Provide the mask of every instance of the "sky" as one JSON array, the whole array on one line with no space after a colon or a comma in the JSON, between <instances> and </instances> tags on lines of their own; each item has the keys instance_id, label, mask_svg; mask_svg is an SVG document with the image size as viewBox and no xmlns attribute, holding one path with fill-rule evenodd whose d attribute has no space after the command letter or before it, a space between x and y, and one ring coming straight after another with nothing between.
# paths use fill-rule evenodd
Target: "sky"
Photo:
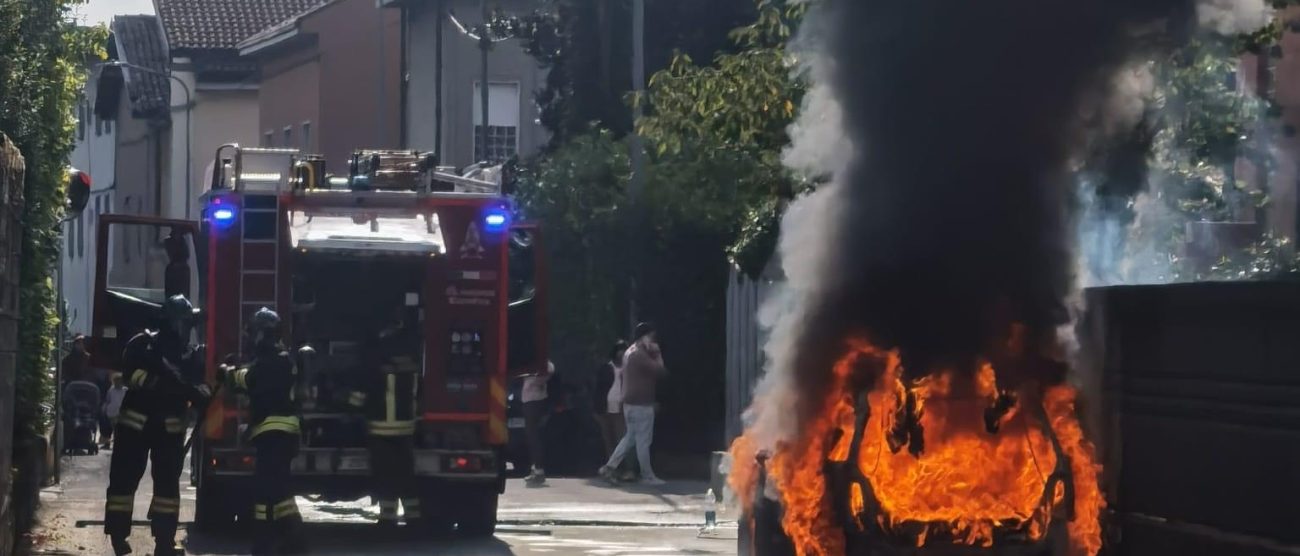
<instances>
[{"instance_id":1,"label":"sky","mask_svg":"<svg viewBox=\"0 0 1300 556\"><path fill-rule=\"evenodd\" d=\"M92 24L109 23L114 15L137 14L154 14L153 0L89 0L86 4L76 7L76 11L80 16L80 20L86 24Z\"/></svg>"}]
</instances>

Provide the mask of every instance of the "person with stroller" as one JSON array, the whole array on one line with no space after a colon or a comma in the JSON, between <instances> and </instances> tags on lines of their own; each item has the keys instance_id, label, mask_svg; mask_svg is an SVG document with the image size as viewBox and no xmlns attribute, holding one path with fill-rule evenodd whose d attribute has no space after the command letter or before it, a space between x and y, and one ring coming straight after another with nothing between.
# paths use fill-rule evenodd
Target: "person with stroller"
<instances>
[{"instance_id":1,"label":"person with stroller","mask_svg":"<svg viewBox=\"0 0 1300 556\"><path fill-rule=\"evenodd\" d=\"M114 553L118 556L132 553L128 540L132 521L135 493L147 464L151 467L154 491L148 514L155 543L154 556L173 556L185 553L175 540L180 506L179 478L183 468L183 450L187 411L191 405L202 409L212 394L206 385L189 383L184 377L194 375L193 368L202 364L202 351L190 345L189 340L195 316L193 306L183 295L175 295L164 301L158 329L141 332L128 341L122 357L122 370L130 387L122 399L115 434L115 449L111 459L105 510L104 531L110 538Z\"/></svg>"}]
</instances>

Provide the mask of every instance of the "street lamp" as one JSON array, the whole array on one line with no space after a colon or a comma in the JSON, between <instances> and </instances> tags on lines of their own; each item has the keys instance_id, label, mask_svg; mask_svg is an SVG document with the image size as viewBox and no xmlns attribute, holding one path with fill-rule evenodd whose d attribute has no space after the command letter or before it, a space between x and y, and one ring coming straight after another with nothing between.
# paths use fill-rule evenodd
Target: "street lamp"
<instances>
[{"instance_id":1,"label":"street lamp","mask_svg":"<svg viewBox=\"0 0 1300 556\"><path fill-rule=\"evenodd\" d=\"M180 84L185 95L186 117L185 189L186 193L185 206L185 218L189 220L193 201L191 157L191 141L192 137L191 128L191 116L193 105L191 92L187 83L168 71L163 71L131 63L120 61L110 61L101 65L105 67L123 67L147 73L166 77ZM161 207L158 208L161 217ZM170 110L170 97L168 103Z\"/></svg>"}]
</instances>

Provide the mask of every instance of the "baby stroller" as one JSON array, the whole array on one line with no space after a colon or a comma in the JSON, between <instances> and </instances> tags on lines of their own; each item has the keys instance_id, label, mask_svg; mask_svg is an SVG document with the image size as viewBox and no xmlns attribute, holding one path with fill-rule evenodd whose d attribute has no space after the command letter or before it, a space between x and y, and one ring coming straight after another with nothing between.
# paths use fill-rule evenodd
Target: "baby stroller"
<instances>
[{"instance_id":1,"label":"baby stroller","mask_svg":"<svg viewBox=\"0 0 1300 556\"><path fill-rule=\"evenodd\" d=\"M101 406L100 390L94 383L85 381L72 381L64 387L63 395L64 411L63 415L64 435L64 453L68 455L85 454L93 455L98 453L97 434L99 426L99 414Z\"/></svg>"}]
</instances>

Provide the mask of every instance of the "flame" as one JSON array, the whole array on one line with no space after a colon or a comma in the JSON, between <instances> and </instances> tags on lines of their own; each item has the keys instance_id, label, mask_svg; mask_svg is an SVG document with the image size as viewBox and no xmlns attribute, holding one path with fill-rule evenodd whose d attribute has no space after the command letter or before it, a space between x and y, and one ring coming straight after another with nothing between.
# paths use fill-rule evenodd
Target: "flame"
<instances>
[{"instance_id":1,"label":"flame","mask_svg":"<svg viewBox=\"0 0 1300 556\"><path fill-rule=\"evenodd\" d=\"M864 493L855 485L845 495L856 519L870 503L864 497L873 497L879 511L869 517L880 532L920 545L943 542L991 547L1000 533L1014 532L1030 540L1042 540L1049 528L1055 509L1064 503L1066 489L1060 485L1045 495L1049 479L1057 465L1056 451L1042 424L1044 417L1070 463L1074 490L1073 518L1066 527L1075 553L1093 555L1101 549L1100 513L1105 504L1098 483L1100 468L1075 414L1076 391L1068 386L1053 386L1023 400L1000 418L998 434L985 430L984 412L1000 395L994 366L983 363L971 379L949 370L938 370L904 385L899 354L856 340L834 367L832 386L819 413L796 440L773 448L766 475L778 490L785 511L782 526L801 556L841 556L844 552L843 524L832 511L825 472L827 461L844 462L850 457L855 415L852 384L874 374L876 379L866 398L871 410L858 451L857 466L868 480L871 493ZM753 439L743 435L731 446L735 464L731 481L747 508L752 505L757 471L753 464L757 446ZM889 447L888 435L898 427L899 409L909 394L915 398L912 418L921 429L925 445L919 456ZM1042 413L1030 404L1041 404Z\"/></svg>"}]
</instances>

